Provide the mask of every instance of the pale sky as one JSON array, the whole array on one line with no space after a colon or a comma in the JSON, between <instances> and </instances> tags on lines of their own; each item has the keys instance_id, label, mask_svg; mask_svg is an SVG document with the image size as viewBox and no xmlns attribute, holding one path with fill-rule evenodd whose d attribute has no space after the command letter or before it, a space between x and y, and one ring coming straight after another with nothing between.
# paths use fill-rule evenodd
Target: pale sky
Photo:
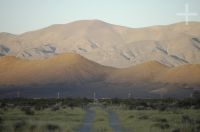
<instances>
[{"instance_id":1,"label":"pale sky","mask_svg":"<svg viewBox=\"0 0 200 132\"><path fill-rule=\"evenodd\" d=\"M17 34L46 27L55 24L63 24L78 20L93 19L98 19L110 23L125 26L136 28L141 27L145 27L155 25L165 25L178 22L186 20L181 16L177 16L176 14L181 12L185 12L185 4L188 3L189 7L189 12L194 12L198 14L197 16L193 16L189 17L189 21L200 21L200 0L0 0L0 32L7 32Z\"/></svg>"}]
</instances>

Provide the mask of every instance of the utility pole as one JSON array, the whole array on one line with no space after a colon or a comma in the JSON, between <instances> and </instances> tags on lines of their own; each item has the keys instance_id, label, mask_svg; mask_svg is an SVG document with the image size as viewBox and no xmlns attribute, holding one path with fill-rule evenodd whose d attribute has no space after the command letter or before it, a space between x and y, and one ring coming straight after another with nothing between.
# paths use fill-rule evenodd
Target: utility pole
<instances>
[{"instance_id":1,"label":"utility pole","mask_svg":"<svg viewBox=\"0 0 200 132\"><path fill-rule=\"evenodd\" d=\"M57 95L57 99L60 99L60 92L58 92Z\"/></svg>"},{"instance_id":2,"label":"utility pole","mask_svg":"<svg viewBox=\"0 0 200 132\"><path fill-rule=\"evenodd\" d=\"M131 96L131 92L128 93L128 98L130 99L132 95Z\"/></svg>"},{"instance_id":3,"label":"utility pole","mask_svg":"<svg viewBox=\"0 0 200 132\"><path fill-rule=\"evenodd\" d=\"M93 101L94 105L96 101L96 94L94 90L93 95L93 99L94 103Z\"/></svg>"},{"instance_id":4,"label":"utility pole","mask_svg":"<svg viewBox=\"0 0 200 132\"><path fill-rule=\"evenodd\" d=\"M134 98L134 94L135 90L134 92L135 85L134 84L131 90L133 91L131 91L132 95L131 94L132 98Z\"/></svg>"},{"instance_id":5,"label":"utility pole","mask_svg":"<svg viewBox=\"0 0 200 132\"><path fill-rule=\"evenodd\" d=\"M190 96L190 108L192 108L192 106L193 102L192 104L193 98L193 93L191 93Z\"/></svg>"}]
</instances>

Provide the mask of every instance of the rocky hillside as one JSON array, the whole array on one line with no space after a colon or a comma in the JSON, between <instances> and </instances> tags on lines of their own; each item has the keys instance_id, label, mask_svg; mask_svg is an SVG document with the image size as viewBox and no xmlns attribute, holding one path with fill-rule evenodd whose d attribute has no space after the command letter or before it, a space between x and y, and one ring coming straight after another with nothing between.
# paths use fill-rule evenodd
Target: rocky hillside
<instances>
[{"instance_id":1,"label":"rocky hillside","mask_svg":"<svg viewBox=\"0 0 200 132\"><path fill-rule=\"evenodd\" d=\"M123 68L149 61L157 61L168 66L177 66L185 64L193 64L200 63L200 23L196 22L191 22L187 27L184 23L180 23L164 26L155 26L151 27L134 29L110 24L97 20L83 20L65 24L54 25L40 30L29 32L19 35L14 35L7 33L0 33L0 56L9 55L27 59L43 59L57 54L69 52L77 53L93 61L103 65Z\"/></svg>"}]
</instances>

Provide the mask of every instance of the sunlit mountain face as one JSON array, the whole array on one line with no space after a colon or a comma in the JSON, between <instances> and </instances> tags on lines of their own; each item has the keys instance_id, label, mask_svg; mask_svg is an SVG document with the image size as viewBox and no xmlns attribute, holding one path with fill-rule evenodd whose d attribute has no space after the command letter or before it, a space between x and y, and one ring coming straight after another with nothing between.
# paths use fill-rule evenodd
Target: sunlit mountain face
<instances>
[{"instance_id":1,"label":"sunlit mountain face","mask_svg":"<svg viewBox=\"0 0 200 132\"><path fill-rule=\"evenodd\" d=\"M154 27L139 29L132 29L113 25L100 21L92 21L80 21L71 23L64 25L56 25L36 31L26 33L18 36L5 33L0 34L1 49L0 68L0 85L1 97L16 97L19 92L25 97L55 97L57 92L60 91L63 97L91 97L93 92L96 91L98 96L102 98L111 97L119 97L126 98L128 93L137 98L156 98L161 96L172 97L189 97L194 91L199 89L200 83L200 73L199 56L200 54L198 46L199 42L199 32L198 27L199 23L191 23L190 27L184 28L182 23L166 26ZM189 34L182 34L186 29Z\"/></svg>"},{"instance_id":2,"label":"sunlit mountain face","mask_svg":"<svg viewBox=\"0 0 200 132\"><path fill-rule=\"evenodd\" d=\"M134 97L143 98L156 98L161 96L172 97L189 97L194 91L199 90L200 84L200 23L196 22L192 22L187 26L183 23L179 23L166 26L156 26L134 29L111 24L98 20L83 20L66 24L54 25L40 30L29 32L19 35L14 35L7 33L0 33L0 97L16 97L19 92L25 97L55 97L57 92L60 91L63 97L71 96L72 97L91 97L93 92L96 91L98 97L104 98L109 97L121 97L126 98L129 93Z\"/></svg>"},{"instance_id":3,"label":"sunlit mountain face","mask_svg":"<svg viewBox=\"0 0 200 132\"><path fill-rule=\"evenodd\" d=\"M103 65L122 68L131 66L149 61L154 60L171 67L187 64L193 64L200 63L200 54L199 50L200 44L200 22L191 22L186 27L185 23L178 23L166 26L155 26L144 28L129 28L111 24L98 20L83 20L66 24L54 25L40 30L29 32L19 35L14 35L6 33L0 33L0 56L9 55L27 59L42 59L62 53L71 52L79 54L87 58L88 59Z\"/></svg>"}]
</instances>

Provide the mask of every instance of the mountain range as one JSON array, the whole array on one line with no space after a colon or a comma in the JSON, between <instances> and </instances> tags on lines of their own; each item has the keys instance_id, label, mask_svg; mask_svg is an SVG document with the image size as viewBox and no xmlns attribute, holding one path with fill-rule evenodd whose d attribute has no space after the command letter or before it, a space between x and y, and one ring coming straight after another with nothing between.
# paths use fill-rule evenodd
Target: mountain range
<instances>
[{"instance_id":1,"label":"mountain range","mask_svg":"<svg viewBox=\"0 0 200 132\"><path fill-rule=\"evenodd\" d=\"M101 65L91 61L75 53L66 53L57 55L41 60L30 60L9 56L5 56L0 59L0 86L1 96L3 97L12 96L10 97L16 96L16 92L20 90L25 96L32 97L55 97L57 91L62 92L63 96L90 97L93 92L97 92L99 97L127 97L128 92L134 94L134 97L159 97L162 93L166 96L184 97L190 95L194 89L198 89L200 85L199 78L200 80L200 64L189 64L172 68L155 61L150 61L127 68L115 68Z\"/></svg>"},{"instance_id":2,"label":"mountain range","mask_svg":"<svg viewBox=\"0 0 200 132\"><path fill-rule=\"evenodd\" d=\"M180 23L164 26L155 26L144 28L129 28L111 24L98 20L82 20L66 24L53 25L43 29L24 33L20 35L15 35L7 33L0 33L0 56L8 55L28 59L42 59L62 53L71 52L79 54L93 61L106 66L110 66L120 68L130 67L131 66L149 61L155 60L161 63L172 67L187 64L200 64L200 22L190 22L188 26L184 23Z\"/></svg>"},{"instance_id":3,"label":"mountain range","mask_svg":"<svg viewBox=\"0 0 200 132\"><path fill-rule=\"evenodd\" d=\"M40 30L28 32L20 35L15 35L7 33L0 33L0 97L16 97L20 90L22 97L56 97L58 91L64 97L92 97L94 91L98 98L117 97L126 98L128 95L137 98L172 97L189 97L195 90L199 90L200 84L200 23L196 22L191 22L187 26L182 23L173 24L168 26L157 26L135 29L110 24L97 20L83 20L65 24L54 25Z\"/></svg>"}]
</instances>

